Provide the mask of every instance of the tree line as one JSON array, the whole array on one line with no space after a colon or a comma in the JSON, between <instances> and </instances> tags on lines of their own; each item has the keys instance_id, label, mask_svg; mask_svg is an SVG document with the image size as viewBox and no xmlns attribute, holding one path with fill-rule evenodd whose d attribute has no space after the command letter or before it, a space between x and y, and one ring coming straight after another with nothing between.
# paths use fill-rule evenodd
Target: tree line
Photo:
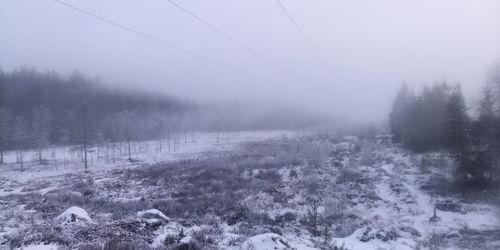
<instances>
[{"instance_id":1,"label":"tree line","mask_svg":"<svg viewBox=\"0 0 500 250\"><path fill-rule=\"evenodd\" d=\"M8 150L16 150L18 162L23 166L23 153L27 150L37 150L40 164L44 161L44 150L51 146L71 145L80 150L85 161L87 151L97 145L106 145L116 147L116 143L126 143L129 159L132 159L130 145L133 141L157 140L157 152L166 149L178 150L182 135L183 141L187 142L188 133L199 131L217 132L217 143L221 132L230 131L273 129L293 129L317 125L321 120L318 116L306 111L285 107L272 107L266 106L260 110L234 103L201 105L190 101L185 101L161 95L155 95L144 92L106 87L98 77L88 78L77 71L68 77L62 77L53 71L41 72L29 67L24 67L8 72L0 71L0 164L4 163L4 152Z\"/></svg>"},{"instance_id":2,"label":"tree line","mask_svg":"<svg viewBox=\"0 0 500 250\"><path fill-rule=\"evenodd\" d=\"M43 159L43 150L51 145L79 145L85 154L90 146L101 143L128 142L135 140L143 140L168 136L174 132L186 131L186 124L183 120L187 113L193 112L198 108L195 104L161 96L154 96L149 94L106 88L98 78L91 79L78 72L74 73L68 78L64 78L53 72L39 72L32 68L23 68L9 72L0 71L0 163L3 163L4 150L16 150L18 159L22 160L24 150L37 150L40 163Z\"/></svg>"},{"instance_id":3,"label":"tree line","mask_svg":"<svg viewBox=\"0 0 500 250\"><path fill-rule=\"evenodd\" d=\"M491 81L483 87L482 95L478 106L474 109L468 106L459 83L453 84L442 82L423 88L420 93L416 93L406 85L402 87L394 100L389 118L390 129L392 133L394 142L401 143L403 147L415 152L444 151L449 153L457 164L454 173L454 180L465 188L482 188L500 183L500 77L493 77Z\"/></svg>"}]
</instances>

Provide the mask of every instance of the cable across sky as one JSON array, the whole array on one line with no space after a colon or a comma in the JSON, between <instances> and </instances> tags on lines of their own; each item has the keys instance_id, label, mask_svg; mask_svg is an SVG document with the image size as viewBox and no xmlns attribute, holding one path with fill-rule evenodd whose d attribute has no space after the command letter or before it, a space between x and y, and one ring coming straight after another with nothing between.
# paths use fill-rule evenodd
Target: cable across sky
<instances>
[{"instance_id":1,"label":"cable across sky","mask_svg":"<svg viewBox=\"0 0 500 250\"><path fill-rule=\"evenodd\" d=\"M175 45L153 36L132 28L95 14L89 11L67 3L61 0L51 0L54 2L65 7L69 8L100 21L117 28L128 32L159 44L182 53L191 57L193 57L199 60L213 64L219 67L225 68L233 72L237 72L245 74L249 74L237 69L230 65L222 63L212 59ZM289 75L291 75L302 80L306 80L303 76L294 71L291 70L284 66L275 63L266 57L260 54L234 37L223 31L187 9L171 0L166 0L178 9L186 13L214 31L256 57Z\"/></svg>"},{"instance_id":2,"label":"cable across sky","mask_svg":"<svg viewBox=\"0 0 500 250\"><path fill-rule=\"evenodd\" d=\"M209 63L217 65L217 66L226 68L232 71L237 70L230 66L222 63L182 48L150 35L139 31L121 24L115 22L82 9L75 6L59 0L52 0L52 1L61 5L68 8L72 9L88 16L103 22L128 32L139 36L143 38L157 43L187 55Z\"/></svg>"},{"instance_id":3,"label":"cable across sky","mask_svg":"<svg viewBox=\"0 0 500 250\"><path fill-rule=\"evenodd\" d=\"M314 52L323 62L327 63L327 61L321 54L317 48L314 44L308 37L306 34L300 27L294 19L290 13L286 8L281 2L280 0L276 0L276 1L280 7L280 8L284 13L290 21L295 28L301 35L306 42L311 48Z\"/></svg>"},{"instance_id":4,"label":"cable across sky","mask_svg":"<svg viewBox=\"0 0 500 250\"><path fill-rule=\"evenodd\" d=\"M168 2L178 9L186 13L200 22L211 29L227 39L231 41L238 46L249 52L260 59L269 62L269 60L263 56L258 53L254 50L241 42L232 36L231 36L225 32L196 15L192 12L182 6L171 0L167 0Z\"/></svg>"},{"instance_id":5,"label":"cable across sky","mask_svg":"<svg viewBox=\"0 0 500 250\"><path fill-rule=\"evenodd\" d=\"M286 72L287 74L291 74L302 79L304 78L295 72L290 71L289 69L283 66L279 65L275 63L271 60L264 56L260 54L253 49L243 43L214 25L213 25L199 16L195 14L186 8L180 5L172 0L166 0L171 4L178 9L184 12L192 17L209 28L225 38L229 40L241 48L245 50L261 60L273 66L274 67Z\"/></svg>"}]
</instances>

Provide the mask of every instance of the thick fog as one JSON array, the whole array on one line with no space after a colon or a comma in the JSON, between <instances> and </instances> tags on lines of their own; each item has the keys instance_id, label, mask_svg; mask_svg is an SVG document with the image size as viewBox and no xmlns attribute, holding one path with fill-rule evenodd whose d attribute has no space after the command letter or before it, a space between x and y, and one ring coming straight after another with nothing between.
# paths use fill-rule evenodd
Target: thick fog
<instances>
[{"instance_id":1,"label":"thick fog","mask_svg":"<svg viewBox=\"0 0 500 250\"><path fill-rule=\"evenodd\" d=\"M176 0L177 3L258 54L257 56L174 6L166 0L144 1L82 1L68 0L64 2L123 26L214 61L203 60L96 19L50 0L0 0L0 68L8 71L27 65L43 70L54 70L65 75L78 70L89 76L98 75L104 83L135 88L140 88L202 102L253 103L265 108L268 104L297 106L354 121L384 121L398 87L404 82L419 86L437 81L461 82L467 95L476 96L487 78L489 69L500 58L500 1L492 0L358 1L314 0L310 1L288 0L280 1L310 42L305 39L276 1L260 0L233 1L229 0L204 1L196 0Z\"/></svg>"}]
</instances>

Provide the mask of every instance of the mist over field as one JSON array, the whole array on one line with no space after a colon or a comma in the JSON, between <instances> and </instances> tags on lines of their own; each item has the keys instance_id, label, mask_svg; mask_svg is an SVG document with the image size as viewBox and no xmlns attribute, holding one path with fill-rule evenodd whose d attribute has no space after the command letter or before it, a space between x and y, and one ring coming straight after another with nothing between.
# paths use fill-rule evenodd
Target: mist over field
<instances>
[{"instance_id":1,"label":"mist over field","mask_svg":"<svg viewBox=\"0 0 500 250\"><path fill-rule=\"evenodd\" d=\"M313 45L314 50L293 25L275 1L183 1L178 4L257 54L257 56L165 0L148 1L139 5L134 1L71 1L67 3L121 25L225 65L221 66L186 54L101 21L51 1L2 1L0 20L0 65L6 72L24 65L32 66L42 71L53 70L66 76L77 70L90 77L99 76L106 84L158 92L186 99L214 102L262 103L299 105L344 119L381 122L387 113L396 89L404 82L419 86L443 80L454 82L460 81L468 95L476 96L493 63L498 61L500 35L498 29L500 18L497 1L413 1L405 2L383 1L362 1L350 3L335 1L304 1L290 0L282 3Z\"/></svg>"},{"instance_id":2,"label":"mist over field","mask_svg":"<svg viewBox=\"0 0 500 250\"><path fill-rule=\"evenodd\" d=\"M324 1L276 0L265 1L195 0L105 1L91 0L0 0L0 249L192 249L333 249L500 249L500 2L495 0Z\"/></svg>"}]
</instances>

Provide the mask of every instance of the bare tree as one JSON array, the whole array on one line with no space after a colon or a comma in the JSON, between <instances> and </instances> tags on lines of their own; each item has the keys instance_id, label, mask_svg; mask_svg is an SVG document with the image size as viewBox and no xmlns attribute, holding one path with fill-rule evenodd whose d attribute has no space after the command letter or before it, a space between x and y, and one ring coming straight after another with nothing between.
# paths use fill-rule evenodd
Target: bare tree
<instances>
[{"instance_id":1,"label":"bare tree","mask_svg":"<svg viewBox=\"0 0 500 250\"><path fill-rule=\"evenodd\" d=\"M6 149L10 140L11 130L10 125L9 127L10 121L10 115L9 111L5 108L1 108L0 111L0 164L4 164L4 152Z\"/></svg>"},{"instance_id":2,"label":"bare tree","mask_svg":"<svg viewBox=\"0 0 500 250\"><path fill-rule=\"evenodd\" d=\"M88 167L88 158L87 156L89 147L92 143L95 137L95 121L93 115L87 102L83 102L78 111L77 119L79 120L77 134L78 132L78 142L82 145L82 149L84 154L84 161L85 169L89 168Z\"/></svg>"},{"instance_id":3,"label":"bare tree","mask_svg":"<svg viewBox=\"0 0 500 250\"><path fill-rule=\"evenodd\" d=\"M131 147L131 138L132 140L131 133L131 128L130 126L132 114L129 110L125 110L117 114L117 121L118 121L121 134L121 138L125 140L127 144L128 160L132 160Z\"/></svg>"},{"instance_id":4,"label":"bare tree","mask_svg":"<svg viewBox=\"0 0 500 250\"><path fill-rule=\"evenodd\" d=\"M156 120L156 124L154 128L155 132L156 142L156 153L161 153L162 149L162 145L165 127L165 123L161 117L157 117Z\"/></svg>"},{"instance_id":5,"label":"bare tree","mask_svg":"<svg viewBox=\"0 0 500 250\"><path fill-rule=\"evenodd\" d=\"M23 152L24 150L27 146L29 137L28 130L26 125L28 124L22 117L18 116L15 120L13 138L16 147L17 157L18 162L21 164L21 170L24 170L24 165Z\"/></svg>"},{"instance_id":6,"label":"bare tree","mask_svg":"<svg viewBox=\"0 0 500 250\"><path fill-rule=\"evenodd\" d=\"M32 139L34 143L38 150L38 159L40 164L44 163L43 162L43 149L49 145L50 125L52 118L50 110L44 106L40 106L42 107L37 107L33 110L32 115Z\"/></svg>"}]
</instances>

